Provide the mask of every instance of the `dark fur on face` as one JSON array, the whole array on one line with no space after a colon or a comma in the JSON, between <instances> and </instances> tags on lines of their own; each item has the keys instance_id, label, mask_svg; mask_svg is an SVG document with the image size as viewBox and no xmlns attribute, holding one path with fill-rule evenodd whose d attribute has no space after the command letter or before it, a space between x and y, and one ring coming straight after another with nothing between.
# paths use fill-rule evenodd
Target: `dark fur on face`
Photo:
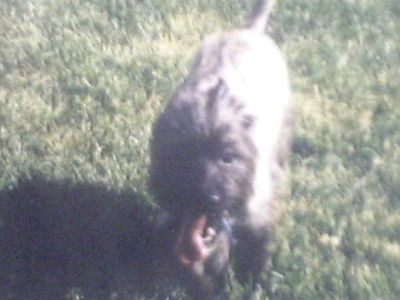
<instances>
[{"instance_id":1,"label":"dark fur on face","mask_svg":"<svg viewBox=\"0 0 400 300\"><path fill-rule=\"evenodd\" d=\"M241 205L252 193L252 185L254 174L254 158L256 150L249 133L251 125L238 107L237 101L227 93L225 83L221 81L208 94L204 95L199 94L189 99L183 98L172 103L172 107L168 108L165 114L161 116L155 127L153 140L158 142L153 143L152 152L153 164L156 168L151 169L151 182L157 195L169 211L188 210L205 211L217 209L230 210ZM171 118L168 110L172 110L175 117Z\"/></svg>"}]
</instances>

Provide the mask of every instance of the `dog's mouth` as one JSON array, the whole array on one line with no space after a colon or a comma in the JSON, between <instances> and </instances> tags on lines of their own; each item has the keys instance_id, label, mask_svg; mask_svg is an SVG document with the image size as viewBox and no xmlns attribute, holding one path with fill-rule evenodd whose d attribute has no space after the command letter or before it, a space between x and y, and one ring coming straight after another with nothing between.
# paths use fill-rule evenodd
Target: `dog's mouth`
<instances>
[{"instance_id":1,"label":"dog's mouth","mask_svg":"<svg viewBox=\"0 0 400 300\"><path fill-rule=\"evenodd\" d=\"M186 267L190 267L195 263L203 260L208 257L209 253L213 250L214 242L218 234L218 231L222 229L220 224L223 217L218 217L203 214L196 216L185 216L179 231L176 243L176 250L179 262Z\"/></svg>"}]
</instances>

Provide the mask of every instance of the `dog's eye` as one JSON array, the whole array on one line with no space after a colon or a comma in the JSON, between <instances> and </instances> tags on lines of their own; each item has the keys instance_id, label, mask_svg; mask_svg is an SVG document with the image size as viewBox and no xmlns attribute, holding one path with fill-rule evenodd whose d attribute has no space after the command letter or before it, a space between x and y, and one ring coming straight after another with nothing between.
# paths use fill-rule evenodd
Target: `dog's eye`
<instances>
[{"instance_id":1,"label":"dog's eye","mask_svg":"<svg viewBox=\"0 0 400 300\"><path fill-rule=\"evenodd\" d=\"M221 161L226 164L230 164L236 159L236 155L233 153L223 153L221 156Z\"/></svg>"}]
</instances>

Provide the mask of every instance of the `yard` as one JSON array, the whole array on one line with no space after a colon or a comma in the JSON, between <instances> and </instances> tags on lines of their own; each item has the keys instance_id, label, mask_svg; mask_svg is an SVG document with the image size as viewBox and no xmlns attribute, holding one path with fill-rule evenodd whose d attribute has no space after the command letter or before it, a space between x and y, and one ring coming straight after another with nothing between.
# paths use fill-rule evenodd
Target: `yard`
<instances>
[{"instance_id":1,"label":"yard","mask_svg":"<svg viewBox=\"0 0 400 300\"><path fill-rule=\"evenodd\" d=\"M280 0L270 20L269 34L278 42L288 61L295 98L295 139L290 171L291 195L283 200L284 214L275 240L271 268L256 299L308 300L312 299L399 300L400 289L400 2L396 0ZM113 189L128 187L150 200L146 193L147 149L153 121L186 73L192 56L202 37L210 33L237 27L244 19L253 1L230 0L1 0L0 5L0 191L13 187L20 177L39 172L56 179L70 179L76 182L101 183ZM242 287L232 281L227 292L231 299L241 299ZM158 294L155 299L184 299L181 292L168 291ZM70 292L74 300L83 299L79 294Z\"/></svg>"}]
</instances>

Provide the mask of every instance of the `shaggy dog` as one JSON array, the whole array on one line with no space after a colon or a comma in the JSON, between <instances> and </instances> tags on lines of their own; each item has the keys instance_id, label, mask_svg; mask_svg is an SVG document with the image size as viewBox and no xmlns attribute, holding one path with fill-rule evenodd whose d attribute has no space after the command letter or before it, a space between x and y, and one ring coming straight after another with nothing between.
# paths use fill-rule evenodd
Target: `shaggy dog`
<instances>
[{"instance_id":1,"label":"shaggy dog","mask_svg":"<svg viewBox=\"0 0 400 300\"><path fill-rule=\"evenodd\" d=\"M267 266L269 240L278 219L278 201L282 171L286 155L291 147L292 131L292 110L291 93L285 63L276 45L264 32L272 1L259 0L255 8L252 18L242 29L210 36L203 41L188 75L154 125L153 137L150 143L149 187L159 202L170 214L176 233L173 250L178 265L188 282L189 290L196 299L212 298L223 283L228 260L231 255L235 257L236 273L243 280L249 277L257 279Z\"/></svg>"}]
</instances>

